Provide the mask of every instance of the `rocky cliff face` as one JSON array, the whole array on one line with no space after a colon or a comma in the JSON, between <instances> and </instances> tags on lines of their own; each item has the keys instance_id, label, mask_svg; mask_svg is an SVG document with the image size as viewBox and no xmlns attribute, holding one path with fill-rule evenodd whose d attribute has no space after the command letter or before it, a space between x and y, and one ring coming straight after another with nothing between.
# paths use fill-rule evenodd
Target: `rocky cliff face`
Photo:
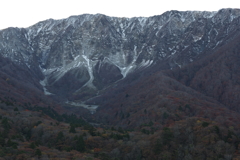
<instances>
[{"instance_id":1,"label":"rocky cliff face","mask_svg":"<svg viewBox=\"0 0 240 160\"><path fill-rule=\"evenodd\" d=\"M38 23L28 28L10 28L0 31L0 54L4 57L9 58L14 63L22 66L31 71L32 75L37 78L42 86L42 91L47 95L55 95L70 99L74 96L77 99L85 100L93 96L97 95L99 91L111 85L120 81L132 73L138 71L142 71L146 68L157 66L160 71L163 68L167 69L180 68L204 57L233 38L239 29L240 19L240 10L236 9L223 9L217 12L201 12L189 11L185 12L173 11L168 11L161 15L147 18L140 17L132 18L123 18L109 17L102 14L73 16L66 19L58 20L49 19Z\"/></svg>"}]
</instances>

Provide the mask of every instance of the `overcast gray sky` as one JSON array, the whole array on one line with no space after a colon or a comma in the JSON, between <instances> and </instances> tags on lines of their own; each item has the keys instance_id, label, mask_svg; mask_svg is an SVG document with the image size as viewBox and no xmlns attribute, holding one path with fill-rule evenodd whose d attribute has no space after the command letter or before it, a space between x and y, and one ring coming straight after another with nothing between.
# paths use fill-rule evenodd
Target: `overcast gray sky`
<instances>
[{"instance_id":1,"label":"overcast gray sky","mask_svg":"<svg viewBox=\"0 0 240 160\"><path fill-rule=\"evenodd\" d=\"M40 21L45 20L51 18L55 19L59 19L66 18L73 15L78 15L86 13L94 14L99 13L104 14L109 16L124 17L137 17L141 16L146 17L155 15L159 15L166 11L171 10L177 10L184 11L188 10L211 11L216 11L222 8L240 8L240 1L238 0L175 0L1 0L0 19L0 30L9 27L27 27L32 25Z\"/></svg>"}]
</instances>

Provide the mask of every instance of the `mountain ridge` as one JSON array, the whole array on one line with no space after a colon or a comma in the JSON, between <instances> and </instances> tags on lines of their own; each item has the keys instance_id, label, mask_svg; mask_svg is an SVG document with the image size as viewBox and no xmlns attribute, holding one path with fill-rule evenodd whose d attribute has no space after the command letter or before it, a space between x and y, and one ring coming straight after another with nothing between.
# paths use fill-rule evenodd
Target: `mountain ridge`
<instances>
[{"instance_id":1,"label":"mountain ridge","mask_svg":"<svg viewBox=\"0 0 240 160\"><path fill-rule=\"evenodd\" d=\"M87 89L90 93L85 93L86 97L81 100L86 100L92 96L92 92L97 92L110 85L124 78L129 74L157 64L161 68L167 68L171 69L177 67L179 68L201 58L233 38L238 29L240 9L223 9L216 12L212 12L188 11L184 12L174 11L168 11L159 16L145 17L121 18L111 17L100 14L93 15L87 14L76 16L72 16L66 19L56 20L51 19L44 21L38 23L25 29L11 28L0 31L1 37L0 42L0 47L1 55L12 59L16 64L27 66L34 74L43 88L42 89L46 95L55 95L67 99L80 92Z\"/></svg>"}]
</instances>

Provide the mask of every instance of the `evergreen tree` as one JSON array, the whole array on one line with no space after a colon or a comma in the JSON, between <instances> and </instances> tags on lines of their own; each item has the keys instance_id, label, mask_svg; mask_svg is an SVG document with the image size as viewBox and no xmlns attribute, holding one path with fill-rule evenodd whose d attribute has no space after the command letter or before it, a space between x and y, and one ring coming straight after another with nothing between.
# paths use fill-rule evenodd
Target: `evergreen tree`
<instances>
[{"instance_id":1,"label":"evergreen tree","mask_svg":"<svg viewBox=\"0 0 240 160\"><path fill-rule=\"evenodd\" d=\"M63 132L62 131L58 133L57 140L57 141L61 140L59 141L63 140L64 136Z\"/></svg>"},{"instance_id":2,"label":"evergreen tree","mask_svg":"<svg viewBox=\"0 0 240 160\"><path fill-rule=\"evenodd\" d=\"M40 149L36 149L35 154L36 155L40 158L42 154Z\"/></svg>"},{"instance_id":3,"label":"evergreen tree","mask_svg":"<svg viewBox=\"0 0 240 160\"><path fill-rule=\"evenodd\" d=\"M76 150L82 152L86 151L85 150L85 143L83 139L83 136L79 136L78 140L77 141Z\"/></svg>"},{"instance_id":4,"label":"evergreen tree","mask_svg":"<svg viewBox=\"0 0 240 160\"><path fill-rule=\"evenodd\" d=\"M72 133L76 133L75 126L71 125L69 132Z\"/></svg>"},{"instance_id":5,"label":"evergreen tree","mask_svg":"<svg viewBox=\"0 0 240 160\"><path fill-rule=\"evenodd\" d=\"M33 149L37 146L34 144L36 143L32 142L29 147Z\"/></svg>"},{"instance_id":6,"label":"evergreen tree","mask_svg":"<svg viewBox=\"0 0 240 160\"><path fill-rule=\"evenodd\" d=\"M1 132L0 134L0 146L4 147L5 143L5 138Z\"/></svg>"}]
</instances>

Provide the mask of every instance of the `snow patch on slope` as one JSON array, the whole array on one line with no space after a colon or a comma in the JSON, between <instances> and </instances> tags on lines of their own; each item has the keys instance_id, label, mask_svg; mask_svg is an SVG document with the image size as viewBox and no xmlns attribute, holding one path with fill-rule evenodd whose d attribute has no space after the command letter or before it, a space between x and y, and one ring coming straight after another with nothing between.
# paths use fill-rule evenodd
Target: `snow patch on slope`
<instances>
[{"instance_id":1,"label":"snow patch on slope","mask_svg":"<svg viewBox=\"0 0 240 160\"><path fill-rule=\"evenodd\" d=\"M93 61L92 61L85 55L81 56L84 58L86 62L85 65L87 68L90 78L89 81L82 87L87 86L94 89L97 88L92 84L94 83L92 83L94 79L93 72Z\"/></svg>"},{"instance_id":2,"label":"snow patch on slope","mask_svg":"<svg viewBox=\"0 0 240 160\"><path fill-rule=\"evenodd\" d=\"M54 94L49 92L46 87L47 83L46 80L47 82L46 78L43 80L38 82L42 85L44 92L44 94L47 95L54 95Z\"/></svg>"},{"instance_id":3,"label":"snow patch on slope","mask_svg":"<svg viewBox=\"0 0 240 160\"><path fill-rule=\"evenodd\" d=\"M202 39L203 35L199 36L192 35L194 36L192 36L194 41L195 42L196 42Z\"/></svg>"},{"instance_id":4,"label":"snow patch on slope","mask_svg":"<svg viewBox=\"0 0 240 160\"><path fill-rule=\"evenodd\" d=\"M98 107L98 105L87 105L83 103L79 103L67 101L66 104L69 104L73 106L86 108L87 109L92 113L90 114L94 114L96 111Z\"/></svg>"}]
</instances>

